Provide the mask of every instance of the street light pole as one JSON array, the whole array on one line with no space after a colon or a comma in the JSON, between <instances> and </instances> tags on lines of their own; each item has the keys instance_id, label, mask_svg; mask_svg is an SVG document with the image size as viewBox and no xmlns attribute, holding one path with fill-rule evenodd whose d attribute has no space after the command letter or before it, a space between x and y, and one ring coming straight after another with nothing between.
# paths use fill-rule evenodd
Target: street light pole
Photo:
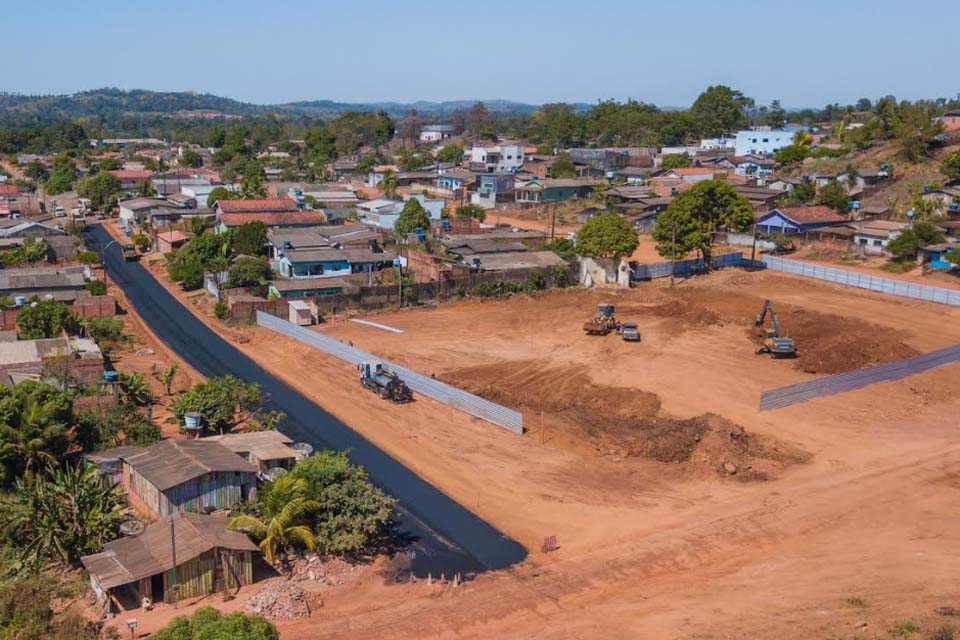
<instances>
[{"instance_id":1,"label":"street light pole","mask_svg":"<svg viewBox=\"0 0 960 640\"><path fill-rule=\"evenodd\" d=\"M674 224L672 228L671 260L670 283L670 288L674 288L674 278L676 255L676 225Z\"/></svg>"}]
</instances>

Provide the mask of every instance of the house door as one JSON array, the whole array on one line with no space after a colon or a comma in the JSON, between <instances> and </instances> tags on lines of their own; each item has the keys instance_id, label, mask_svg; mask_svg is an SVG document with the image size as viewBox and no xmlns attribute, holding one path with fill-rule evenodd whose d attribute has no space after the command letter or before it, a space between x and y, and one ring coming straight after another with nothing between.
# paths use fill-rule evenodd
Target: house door
<instances>
[{"instance_id":1,"label":"house door","mask_svg":"<svg viewBox=\"0 0 960 640\"><path fill-rule=\"evenodd\" d=\"M164 588L164 583L163 574L162 573L151 576L151 597L154 603L163 602L165 593Z\"/></svg>"},{"instance_id":2,"label":"house door","mask_svg":"<svg viewBox=\"0 0 960 640\"><path fill-rule=\"evenodd\" d=\"M223 553L216 549L214 551L214 582L213 589L215 593L225 590L225 583L224 579L225 575L225 568L223 564Z\"/></svg>"}]
</instances>

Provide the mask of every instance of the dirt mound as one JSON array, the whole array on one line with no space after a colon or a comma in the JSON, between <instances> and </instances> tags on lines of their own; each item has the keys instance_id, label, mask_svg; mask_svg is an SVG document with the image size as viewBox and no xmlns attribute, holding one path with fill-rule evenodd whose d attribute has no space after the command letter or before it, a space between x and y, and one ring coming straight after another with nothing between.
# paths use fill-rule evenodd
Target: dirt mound
<instances>
[{"instance_id":1,"label":"dirt mound","mask_svg":"<svg viewBox=\"0 0 960 640\"><path fill-rule=\"evenodd\" d=\"M721 324L721 315L701 304L681 298L677 298L649 307L649 313L659 317L670 318L676 322L676 328L681 331L691 328L712 326Z\"/></svg>"},{"instance_id":2,"label":"dirt mound","mask_svg":"<svg viewBox=\"0 0 960 640\"><path fill-rule=\"evenodd\" d=\"M692 472L732 476L743 481L767 479L770 473L806 459L808 454L776 440L749 434L741 427L719 416L711 414L688 419L678 419L660 414L660 403L658 395L636 389L595 384L581 366L556 367L542 361L533 360L472 367L441 375L442 380L488 399L525 412L528 424L539 424L541 410L552 431L559 427L565 435L585 444L597 454L621 459L638 458L664 463L683 464Z\"/></svg>"},{"instance_id":3,"label":"dirt mound","mask_svg":"<svg viewBox=\"0 0 960 640\"><path fill-rule=\"evenodd\" d=\"M260 615L272 620L289 620L309 617L311 612L307 593L298 583L284 580L276 580L265 585L259 592L252 596L244 607L246 613Z\"/></svg>"}]
</instances>

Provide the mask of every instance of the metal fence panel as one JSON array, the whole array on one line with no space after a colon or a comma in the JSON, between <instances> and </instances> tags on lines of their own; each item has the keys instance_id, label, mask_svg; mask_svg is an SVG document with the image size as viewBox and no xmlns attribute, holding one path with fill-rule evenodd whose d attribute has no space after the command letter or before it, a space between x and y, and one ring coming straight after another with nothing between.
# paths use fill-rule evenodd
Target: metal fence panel
<instances>
[{"instance_id":1,"label":"metal fence panel","mask_svg":"<svg viewBox=\"0 0 960 640\"><path fill-rule=\"evenodd\" d=\"M521 413L451 386L395 364L329 337L299 326L258 310L257 315L257 323L261 326L285 335L355 365L365 362L382 362L392 371L397 372L412 390L517 434L523 434L523 417Z\"/></svg>"},{"instance_id":2,"label":"metal fence panel","mask_svg":"<svg viewBox=\"0 0 960 640\"><path fill-rule=\"evenodd\" d=\"M674 275L684 277L705 269L705 263L699 259L690 259L671 262L664 262L635 265L632 274L632 280L646 280ZM711 262L711 269L717 269L740 265L743 261L743 253L735 252L714 257Z\"/></svg>"},{"instance_id":3,"label":"metal fence panel","mask_svg":"<svg viewBox=\"0 0 960 640\"><path fill-rule=\"evenodd\" d=\"M783 272L892 295L960 307L960 290L956 290L913 283L906 281L877 276L820 265L791 260L774 256L764 256L763 261L767 268Z\"/></svg>"}]
</instances>

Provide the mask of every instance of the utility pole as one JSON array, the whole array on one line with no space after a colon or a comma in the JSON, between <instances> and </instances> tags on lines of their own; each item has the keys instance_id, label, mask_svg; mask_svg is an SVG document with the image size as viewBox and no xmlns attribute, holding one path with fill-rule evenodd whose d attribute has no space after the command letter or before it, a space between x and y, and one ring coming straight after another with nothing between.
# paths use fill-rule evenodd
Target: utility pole
<instances>
[{"instance_id":1,"label":"utility pole","mask_svg":"<svg viewBox=\"0 0 960 640\"><path fill-rule=\"evenodd\" d=\"M674 288L674 278L676 255L676 224L674 224L672 228L671 260L670 283L670 288Z\"/></svg>"}]
</instances>

